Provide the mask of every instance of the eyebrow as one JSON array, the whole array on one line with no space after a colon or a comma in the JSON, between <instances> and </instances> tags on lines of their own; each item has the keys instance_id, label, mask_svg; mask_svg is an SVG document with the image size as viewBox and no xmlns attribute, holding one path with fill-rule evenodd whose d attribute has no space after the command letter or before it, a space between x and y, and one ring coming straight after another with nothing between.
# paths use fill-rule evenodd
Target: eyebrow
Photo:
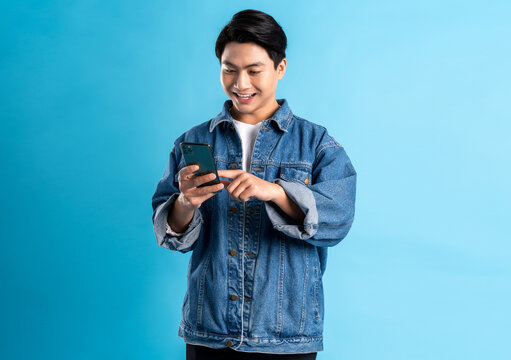
<instances>
[{"instance_id":1,"label":"eyebrow","mask_svg":"<svg viewBox=\"0 0 511 360\"><path fill-rule=\"evenodd\" d=\"M262 66L265 64L261 62L258 62L245 66L245 68L248 68L256 66ZM235 68L239 68L237 66L226 60L225 60L221 63Z\"/></svg>"}]
</instances>

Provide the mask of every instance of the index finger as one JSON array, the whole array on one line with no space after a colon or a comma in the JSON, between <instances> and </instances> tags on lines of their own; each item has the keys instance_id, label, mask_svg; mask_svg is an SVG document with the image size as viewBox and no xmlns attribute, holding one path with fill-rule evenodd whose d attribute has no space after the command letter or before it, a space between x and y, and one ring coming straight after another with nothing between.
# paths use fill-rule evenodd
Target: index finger
<instances>
[{"instance_id":1,"label":"index finger","mask_svg":"<svg viewBox=\"0 0 511 360\"><path fill-rule=\"evenodd\" d=\"M185 167L183 167L180 171L181 176L185 177L189 175L191 175L198 170L199 170L200 167L198 165L192 164L194 165L189 165Z\"/></svg>"},{"instance_id":2,"label":"index finger","mask_svg":"<svg viewBox=\"0 0 511 360\"><path fill-rule=\"evenodd\" d=\"M221 177L233 179L241 174L245 172L246 171L240 170L218 170L218 176Z\"/></svg>"}]
</instances>

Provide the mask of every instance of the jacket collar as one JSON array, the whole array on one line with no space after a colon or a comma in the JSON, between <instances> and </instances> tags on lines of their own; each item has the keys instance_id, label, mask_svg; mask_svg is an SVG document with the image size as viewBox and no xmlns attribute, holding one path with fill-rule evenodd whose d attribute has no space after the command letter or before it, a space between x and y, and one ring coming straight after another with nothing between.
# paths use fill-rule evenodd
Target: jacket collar
<instances>
[{"instance_id":1,"label":"jacket collar","mask_svg":"<svg viewBox=\"0 0 511 360\"><path fill-rule=\"evenodd\" d=\"M271 121L275 122L280 130L287 132L287 129L289 126L293 117L293 114L286 99L276 99L280 107L267 121L269 122ZM215 117L211 120L209 130L211 133L217 125L223 122L233 123L233 119L229 111L232 106L232 100L227 100L224 104L221 112Z\"/></svg>"}]
</instances>

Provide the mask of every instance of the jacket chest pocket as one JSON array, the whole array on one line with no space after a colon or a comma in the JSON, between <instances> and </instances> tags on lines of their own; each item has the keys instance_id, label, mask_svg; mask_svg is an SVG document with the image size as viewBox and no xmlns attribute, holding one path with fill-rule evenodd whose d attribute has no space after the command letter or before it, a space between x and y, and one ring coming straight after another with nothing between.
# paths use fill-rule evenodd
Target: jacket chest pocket
<instances>
[{"instance_id":1,"label":"jacket chest pocket","mask_svg":"<svg viewBox=\"0 0 511 360\"><path fill-rule=\"evenodd\" d=\"M303 184L307 186L310 186L312 182L311 175L311 170L304 167L284 166L281 167L279 177L284 180L295 182Z\"/></svg>"}]
</instances>

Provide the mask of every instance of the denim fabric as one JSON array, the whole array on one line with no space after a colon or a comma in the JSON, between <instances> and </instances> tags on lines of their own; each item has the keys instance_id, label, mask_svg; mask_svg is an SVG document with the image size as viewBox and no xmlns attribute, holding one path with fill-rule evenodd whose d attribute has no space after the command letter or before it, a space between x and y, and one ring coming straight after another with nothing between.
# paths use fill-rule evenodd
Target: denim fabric
<instances>
[{"instance_id":1,"label":"denim fabric","mask_svg":"<svg viewBox=\"0 0 511 360\"><path fill-rule=\"evenodd\" d=\"M165 248L182 252L193 251L189 262L186 292L182 307L182 317L178 333L187 343L217 348L230 347L238 351L273 353L309 353L323 350L323 337L324 307L322 277L326 269L327 249L339 243L348 233L354 217L356 173L343 147L328 134L325 128L294 115L285 99L278 99L280 107L273 116L262 123L253 150L250 173L282 186L286 193L304 211L305 217L303 224L297 224L273 203L253 199L244 203L232 200L225 189L205 202L195 213L192 221L184 233L174 236L166 232L167 211L178 196L178 171L185 166L179 145L181 141L209 143L213 149L218 170L242 168L242 148L229 111L233 101L227 99L221 112L214 118L190 129L176 140L170 154L168 164L152 198L154 232L159 245Z\"/></svg>"}]
</instances>

